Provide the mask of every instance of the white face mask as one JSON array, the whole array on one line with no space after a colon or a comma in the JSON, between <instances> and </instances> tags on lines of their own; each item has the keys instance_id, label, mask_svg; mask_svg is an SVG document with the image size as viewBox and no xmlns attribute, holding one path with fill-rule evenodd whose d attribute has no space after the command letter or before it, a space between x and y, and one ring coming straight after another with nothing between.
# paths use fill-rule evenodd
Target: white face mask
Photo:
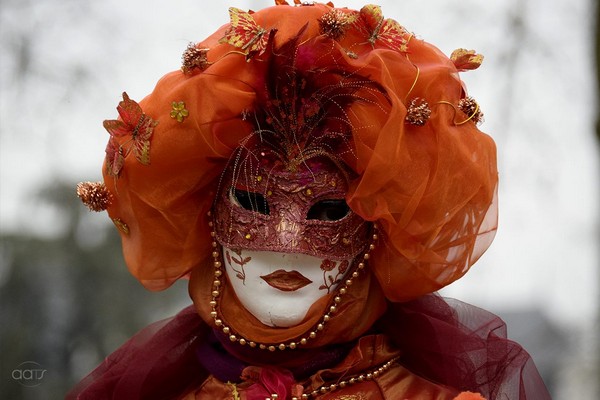
<instances>
[{"instance_id":1,"label":"white face mask","mask_svg":"<svg viewBox=\"0 0 600 400\"><path fill-rule=\"evenodd\" d=\"M350 269L351 260L338 261L326 260L305 254L273 252L267 251L233 250L223 246L223 258L227 276L241 304L253 315L264 324L273 327L289 327L299 324L305 317L309 309L318 299L334 290L344 279Z\"/></svg>"}]
</instances>

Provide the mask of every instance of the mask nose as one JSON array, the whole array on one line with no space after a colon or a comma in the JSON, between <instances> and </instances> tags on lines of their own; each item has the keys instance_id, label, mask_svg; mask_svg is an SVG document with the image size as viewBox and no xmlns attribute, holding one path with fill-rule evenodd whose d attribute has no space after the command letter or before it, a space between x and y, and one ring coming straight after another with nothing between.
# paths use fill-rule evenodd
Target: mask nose
<instances>
[{"instance_id":1,"label":"mask nose","mask_svg":"<svg viewBox=\"0 0 600 400\"><path fill-rule=\"evenodd\" d=\"M290 250L298 247L301 239L302 228L298 221L292 217L292 212L289 210L280 210L279 215L279 220L275 228L280 246Z\"/></svg>"}]
</instances>

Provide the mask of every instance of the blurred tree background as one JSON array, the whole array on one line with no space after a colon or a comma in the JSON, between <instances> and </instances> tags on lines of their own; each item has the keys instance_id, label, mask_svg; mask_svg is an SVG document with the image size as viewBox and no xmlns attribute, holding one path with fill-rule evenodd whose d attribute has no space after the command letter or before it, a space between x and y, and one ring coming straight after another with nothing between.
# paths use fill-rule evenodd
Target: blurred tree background
<instances>
[{"instance_id":1,"label":"blurred tree background","mask_svg":"<svg viewBox=\"0 0 600 400\"><path fill-rule=\"evenodd\" d=\"M40 207L53 207L65 224L61 234L46 238L33 237L29 235L2 235L2 268L0 300L0 368L2 379L0 394L2 399L61 399L69 388L100 363L103 359L142 327L154 321L161 315L173 315L188 302L185 282L178 283L170 290L159 293L148 292L128 273L123 261L119 237L105 215L91 214L81 203L74 193L75 182L54 182L33 197ZM40 386L30 387L15 382L12 371L24 361L34 361L47 371Z\"/></svg>"},{"instance_id":2,"label":"blurred tree background","mask_svg":"<svg viewBox=\"0 0 600 400\"><path fill-rule=\"evenodd\" d=\"M114 117L122 89L140 100L164 72L175 69L188 41L201 39L227 20L227 6L258 9L274 2L233 0L211 5L195 0L118 2L82 2L78 0L0 0L0 127L2 178L0 182L0 321L0 399L58 399L124 341L147 324L172 315L190 303L185 280L160 293L148 292L129 274L124 264L118 235L106 215L89 212L75 196L76 181L97 179L107 137L101 126L101 119ZM598 225L552 213L560 203L569 201L569 211L584 207L586 198L576 191L563 199L554 181L567 181L583 176L598 176L578 169L580 158L562 137L580 134L571 126L587 118L590 124L575 125L591 137L595 118L597 136L600 141L600 113L597 94L600 90L600 9L597 0L495 0L420 0L399 2L384 0L375 2L389 15L432 42L456 35L469 46L470 35L481 39L487 72L468 75L470 91L479 86L478 98L486 113L486 123L498 143L504 193L501 197L501 230L512 224L504 238L528 228L520 223L533 215L564 228L552 242L535 246L538 234L548 225L534 227L530 236L517 237L512 240L531 243L531 255L521 255L519 271L530 269L538 276L535 286L523 286L528 276L514 274L509 284L524 292L540 291L539 297L552 308L580 295L581 288L566 285L593 279L589 275L568 282L564 279L586 270L572 260L581 255L578 247L568 244L597 241ZM500 260L480 289L467 281L468 292L489 292L496 311L509 321L509 335L526 344L555 393L555 400L578 398L600 399L599 319L594 326L573 324L572 319L559 326L541 318L538 331L532 330L537 320L529 314L502 314L493 290L500 279L510 275L502 267L513 263L511 257ZM35 362L47 371L39 385L30 388L16 381L13 372L25 361ZM597 77L597 84L585 82L597 95L589 100L578 84L582 69ZM497 237L495 245L504 257L513 255L514 242L499 248ZM543 255L566 248L552 266ZM336 5L360 8L366 2L336 0ZM564 177L560 168L575 163L576 175ZM584 40L589 60L575 59ZM436 38L423 34L428 26L443 32ZM511 196L516 184L533 190ZM533 209L521 206L532 192ZM566 302L567 318L579 313ZM564 289L550 294L549 282ZM206 8L219 9L217 20ZM551 30L565 42L559 42L547 33ZM573 72L570 66L584 63L584 67ZM518 304L524 307L540 308L540 304ZM468 276L476 275L485 268L475 268ZM550 95L541 92L540 87L550 87ZM501 160L516 154L518 161ZM600 304L600 300L589 299L588 304Z\"/></svg>"}]
</instances>

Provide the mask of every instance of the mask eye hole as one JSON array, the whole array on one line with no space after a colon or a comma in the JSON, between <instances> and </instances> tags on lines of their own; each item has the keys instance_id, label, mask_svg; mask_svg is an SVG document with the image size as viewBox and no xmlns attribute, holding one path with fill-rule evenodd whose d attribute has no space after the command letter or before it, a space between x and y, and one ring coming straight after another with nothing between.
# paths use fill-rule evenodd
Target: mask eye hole
<instances>
[{"instance_id":1,"label":"mask eye hole","mask_svg":"<svg viewBox=\"0 0 600 400\"><path fill-rule=\"evenodd\" d=\"M328 199L326 200L322 200L314 204L309 210L307 216L307 220L337 221L342 219L349 214L350 208L343 199Z\"/></svg>"},{"instance_id":2,"label":"mask eye hole","mask_svg":"<svg viewBox=\"0 0 600 400\"><path fill-rule=\"evenodd\" d=\"M260 213L266 215L270 215L270 210L269 205L267 201L263 195L259 193L246 191L240 189L232 188L230 192L229 198L232 203L247 210Z\"/></svg>"}]
</instances>

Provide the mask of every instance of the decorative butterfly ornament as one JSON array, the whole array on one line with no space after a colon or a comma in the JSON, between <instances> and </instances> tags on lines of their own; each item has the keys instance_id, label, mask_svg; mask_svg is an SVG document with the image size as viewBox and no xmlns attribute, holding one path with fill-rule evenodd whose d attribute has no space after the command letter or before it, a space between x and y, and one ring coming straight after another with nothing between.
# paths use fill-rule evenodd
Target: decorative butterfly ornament
<instances>
[{"instance_id":1,"label":"decorative butterfly ornament","mask_svg":"<svg viewBox=\"0 0 600 400\"><path fill-rule=\"evenodd\" d=\"M384 19L380 6L370 4L363 7L360 11L360 18L356 21L359 25L359 29L367 34L367 40L374 48L376 43L380 43L389 48L401 52L408 52L408 40L410 36L406 29L393 19Z\"/></svg>"},{"instance_id":2,"label":"decorative butterfly ornament","mask_svg":"<svg viewBox=\"0 0 600 400\"><path fill-rule=\"evenodd\" d=\"M135 157L140 163L146 165L150 163L150 141L154 128L158 123L144 113L138 103L130 99L128 95L124 92L122 101L120 101L117 108L120 118L116 120L105 120L102 124L111 136L106 149L109 173L114 176L118 176L124 164L124 160L132 150ZM131 139L122 143L116 139L131 135Z\"/></svg>"},{"instance_id":3,"label":"decorative butterfly ornament","mask_svg":"<svg viewBox=\"0 0 600 400\"><path fill-rule=\"evenodd\" d=\"M220 43L227 43L240 49L245 54L247 59L249 59L256 54L261 55L266 51L269 35L267 30L258 25L250 13L234 7L229 8L230 20L230 26L225 35L220 41Z\"/></svg>"}]
</instances>

